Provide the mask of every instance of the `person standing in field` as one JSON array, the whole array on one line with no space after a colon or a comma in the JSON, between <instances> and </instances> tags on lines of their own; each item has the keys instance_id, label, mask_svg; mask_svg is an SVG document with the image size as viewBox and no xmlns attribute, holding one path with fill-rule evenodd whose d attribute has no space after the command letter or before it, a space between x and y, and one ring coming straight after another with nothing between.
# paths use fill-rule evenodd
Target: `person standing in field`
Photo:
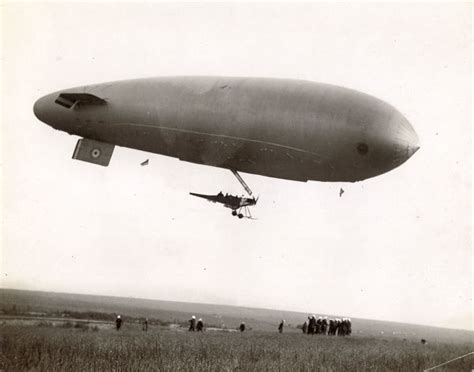
<instances>
[{"instance_id":1,"label":"person standing in field","mask_svg":"<svg viewBox=\"0 0 474 372\"><path fill-rule=\"evenodd\" d=\"M122 320L120 315L117 315L115 322L116 324L116 330L119 331L122 325Z\"/></svg>"},{"instance_id":2,"label":"person standing in field","mask_svg":"<svg viewBox=\"0 0 474 372\"><path fill-rule=\"evenodd\" d=\"M190 331L194 332L196 327L196 319L195 315L192 315L191 319L188 321L190 325L189 327L189 331Z\"/></svg>"},{"instance_id":3,"label":"person standing in field","mask_svg":"<svg viewBox=\"0 0 474 372\"><path fill-rule=\"evenodd\" d=\"M198 322L197 323L197 330L198 332L202 332L204 327L202 318L199 318Z\"/></svg>"},{"instance_id":4,"label":"person standing in field","mask_svg":"<svg viewBox=\"0 0 474 372\"><path fill-rule=\"evenodd\" d=\"M340 336L344 336L345 334L345 318L341 318L343 319L340 322L340 324L338 330L338 335Z\"/></svg>"},{"instance_id":5,"label":"person standing in field","mask_svg":"<svg viewBox=\"0 0 474 372\"><path fill-rule=\"evenodd\" d=\"M335 326L334 335L341 336L341 319L337 318L335 320Z\"/></svg>"},{"instance_id":6,"label":"person standing in field","mask_svg":"<svg viewBox=\"0 0 474 372\"><path fill-rule=\"evenodd\" d=\"M283 331L285 320L282 320L280 324L279 325L278 329L279 333L283 333Z\"/></svg>"},{"instance_id":7,"label":"person standing in field","mask_svg":"<svg viewBox=\"0 0 474 372\"><path fill-rule=\"evenodd\" d=\"M143 331L148 331L148 320L146 317L145 320L143 322L143 328L142 326Z\"/></svg>"},{"instance_id":8,"label":"person standing in field","mask_svg":"<svg viewBox=\"0 0 474 372\"><path fill-rule=\"evenodd\" d=\"M329 321L329 328L328 335L334 335L335 333L335 323L334 319L331 318Z\"/></svg>"},{"instance_id":9,"label":"person standing in field","mask_svg":"<svg viewBox=\"0 0 474 372\"><path fill-rule=\"evenodd\" d=\"M308 330L308 334L314 335L316 326L316 322L315 315L311 315L307 318L309 319Z\"/></svg>"},{"instance_id":10,"label":"person standing in field","mask_svg":"<svg viewBox=\"0 0 474 372\"><path fill-rule=\"evenodd\" d=\"M302 327L303 334L306 334L308 329L308 323L309 322L305 321Z\"/></svg>"},{"instance_id":11,"label":"person standing in field","mask_svg":"<svg viewBox=\"0 0 474 372\"><path fill-rule=\"evenodd\" d=\"M321 332L322 322L322 318L323 317L319 316L317 321L316 322L316 334L320 334Z\"/></svg>"},{"instance_id":12,"label":"person standing in field","mask_svg":"<svg viewBox=\"0 0 474 372\"><path fill-rule=\"evenodd\" d=\"M242 332L246 331L245 330L245 322L241 322L240 327L239 325L239 330Z\"/></svg>"},{"instance_id":13,"label":"person standing in field","mask_svg":"<svg viewBox=\"0 0 474 372\"><path fill-rule=\"evenodd\" d=\"M328 317L326 316L325 315L322 321L321 332L324 335L328 334L327 333L328 323Z\"/></svg>"}]
</instances>

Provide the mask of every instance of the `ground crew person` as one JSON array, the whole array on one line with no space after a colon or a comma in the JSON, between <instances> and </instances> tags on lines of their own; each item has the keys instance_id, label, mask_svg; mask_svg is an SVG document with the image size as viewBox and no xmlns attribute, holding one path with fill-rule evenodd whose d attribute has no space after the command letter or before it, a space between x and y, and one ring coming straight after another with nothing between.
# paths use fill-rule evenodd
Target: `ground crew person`
<instances>
[{"instance_id":1,"label":"ground crew person","mask_svg":"<svg viewBox=\"0 0 474 372\"><path fill-rule=\"evenodd\" d=\"M316 334L320 334L321 332L322 322L322 318L323 317L319 316L317 321L316 322Z\"/></svg>"},{"instance_id":2,"label":"ground crew person","mask_svg":"<svg viewBox=\"0 0 474 372\"><path fill-rule=\"evenodd\" d=\"M308 334L314 335L316 326L316 322L315 315L311 315L307 318L309 319L308 330Z\"/></svg>"},{"instance_id":3,"label":"ground crew person","mask_svg":"<svg viewBox=\"0 0 474 372\"><path fill-rule=\"evenodd\" d=\"M341 336L341 319L337 318L335 320L335 327L334 334L338 336Z\"/></svg>"},{"instance_id":4,"label":"ground crew person","mask_svg":"<svg viewBox=\"0 0 474 372\"><path fill-rule=\"evenodd\" d=\"M117 315L115 322L116 324L116 329L117 331L120 330L120 329L122 325L122 320L120 315Z\"/></svg>"},{"instance_id":5,"label":"ground crew person","mask_svg":"<svg viewBox=\"0 0 474 372\"><path fill-rule=\"evenodd\" d=\"M328 324L328 320L327 316L325 316L322 321L321 332L324 335L328 334L327 333Z\"/></svg>"},{"instance_id":6,"label":"ground crew person","mask_svg":"<svg viewBox=\"0 0 474 372\"><path fill-rule=\"evenodd\" d=\"M199 319L197 323L197 330L198 332L202 332L204 327L203 323L202 318L199 318Z\"/></svg>"},{"instance_id":7,"label":"ground crew person","mask_svg":"<svg viewBox=\"0 0 474 372\"><path fill-rule=\"evenodd\" d=\"M308 329L308 323L309 322L305 321L302 327L302 330L304 334L306 334Z\"/></svg>"},{"instance_id":8,"label":"ground crew person","mask_svg":"<svg viewBox=\"0 0 474 372\"><path fill-rule=\"evenodd\" d=\"M286 320L282 320L278 327L279 333L283 333L283 329L285 321Z\"/></svg>"},{"instance_id":9,"label":"ground crew person","mask_svg":"<svg viewBox=\"0 0 474 372\"><path fill-rule=\"evenodd\" d=\"M335 333L335 321L334 319L330 319L329 322L329 328L328 335L334 335Z\"/></svg>"},{"instance_id":10,"label":"ground crew person","mask_svg":"<svg viewBox=\"0 0 474 372\"><path fill-rule=\"evenodd\" d=\"M196 326L196 318L193 314L191 318L189 321L188 321L190 325L189 327L189 331L193 331L194 333Z\"/></svg>"}]
</instances>

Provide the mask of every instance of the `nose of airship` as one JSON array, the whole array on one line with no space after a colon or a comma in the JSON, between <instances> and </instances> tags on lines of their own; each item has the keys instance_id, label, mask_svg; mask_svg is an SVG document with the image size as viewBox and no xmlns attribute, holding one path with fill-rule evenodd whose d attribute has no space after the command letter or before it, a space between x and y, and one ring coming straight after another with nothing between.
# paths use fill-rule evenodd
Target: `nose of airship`
<instances>
[{"instance_id":1,"label":"nose of airship","mask_svg":"<svg viewBox=\"0 0 474 372\"><path fill-rule=\"evenodd\" d=\"M64 110L61 110L61 106L55 103L57 97L57 93L53 93L47 95L40 98L35 102L33 107L33 111L35 115L41 122L45 123L50 126L56 127L62 123L64 116Z\"/></svg>"},{"instance_id":2,"label":"nose of airship","mask_svg":"<svg viewBox=\"0 0 474 372\"><path fill-rule=\"evenodd\" d=\"M393 116L391 124L394 146L394 155L393 162L396 167L408 160L420 147L419 138L413 127L402 114L397 113Z\"/></svg>"},{"instance_id":3,"label":"nose of airship","mask_svg":"<svg viewBox=\"0 0 474 372\"><path fill-rule=\"evenodd\" d=\"M36 117L41 121L47 124L48 108L50 104L48 96L45 96L40 98L35 102L33 107L33 111Z\"/></svg>"}]
</instances>

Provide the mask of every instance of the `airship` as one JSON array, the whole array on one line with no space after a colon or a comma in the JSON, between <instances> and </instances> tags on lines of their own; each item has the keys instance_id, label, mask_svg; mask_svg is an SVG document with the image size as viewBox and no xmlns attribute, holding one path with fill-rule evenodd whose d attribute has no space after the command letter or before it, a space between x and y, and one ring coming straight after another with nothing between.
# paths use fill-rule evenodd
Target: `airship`
<instances>
[{"instance_id":1,"label":"airship","mask_svg":"<svg viewBox=\"0 0 474 372\"><path fill-rule=\"evenodd\" d=\"M109 164L115 145L173 157L192 163L223 168L232 170L250 195L251 191L238 172L297 181L356 182L383 174L403 164L419 149L419 139L412 125L396 108L378 98L347 88L309 81L273 78L184 76L180 77L163 77L128 80L90 85L66 89L41 97L35 102L33 110L37 118L53 128L79 137L72 158L104 166Z\"/></svg>"}]
</instances>

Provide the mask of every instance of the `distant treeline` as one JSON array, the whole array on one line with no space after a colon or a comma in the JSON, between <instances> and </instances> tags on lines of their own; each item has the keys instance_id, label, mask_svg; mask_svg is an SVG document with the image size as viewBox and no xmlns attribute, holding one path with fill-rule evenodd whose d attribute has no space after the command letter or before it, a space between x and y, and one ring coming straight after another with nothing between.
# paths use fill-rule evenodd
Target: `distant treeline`
<instances>
[{"instance_id":1,"label":"distant treeline","mask_svg":"<svg viewBox=\"0 0 474 372\"><path fill-rule=\"evenodd\" d=\"M49 317L56 318L66 318L86 320L103 321L114 322L117 315L117 313L109 313L93 311L73 311L69 310L57 311L50 311L31 309L30 306L22 307L14 305L10 306L2 306L0 309L0 315L19 316ZM121 314L122 319L126 322L135 323L141 323L146 317L138 317ZM148 324L153 325L168 326L173 323L156 318L148 318ZM176 323L186 326L188 322L184 321L176 321Z\"/></svg>"},{"instance_id":2,"label":"distant treeline","mask_svg":"<svg viewBox=\"0 0 474 372\"><path fill-rule=\"evenodd\" d=\"M46 317L68 319L73 319L99 321L114 322L118 314L120 314L125 324L128 323L142 323L146 318L149 325L165 326L169 326L172 324L176 324L182 327L188 327L188 321L175 319L172 321L165 321L158 318L142 317L132 316L122 313L110 313L94 311L76 311L68 310L58 311L32 308L29 306L19 306L15 305L7 306L3 305L0 309L0 315L34 317ZM210 324L205 324L205 327L209 327L222 328L218 325Z\"/></svg>"}]
</instances>

